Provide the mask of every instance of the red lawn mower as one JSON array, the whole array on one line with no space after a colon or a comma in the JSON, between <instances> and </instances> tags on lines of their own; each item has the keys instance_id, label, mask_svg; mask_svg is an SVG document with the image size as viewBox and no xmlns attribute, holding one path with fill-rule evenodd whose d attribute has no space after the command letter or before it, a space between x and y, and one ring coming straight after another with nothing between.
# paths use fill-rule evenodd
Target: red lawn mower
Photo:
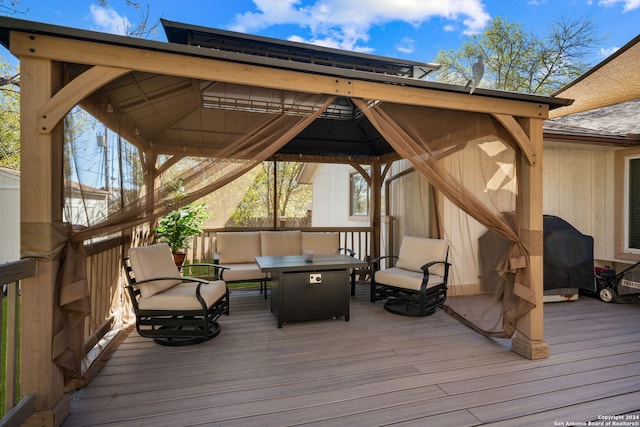
<instances>
[{"instance_id":1,"label":"red lawn mower","mask_svg":"<svg viewBox=\"0 0 640 427\"><path fill-rule=\"evenodd\" d=\"M640 261L616 274L615 270L608 267L595 267L594 270L596 293L601 300L608 303L635 300L640 301L640 269L635 268L640 265Z\"/></svg>"}]
</instances>

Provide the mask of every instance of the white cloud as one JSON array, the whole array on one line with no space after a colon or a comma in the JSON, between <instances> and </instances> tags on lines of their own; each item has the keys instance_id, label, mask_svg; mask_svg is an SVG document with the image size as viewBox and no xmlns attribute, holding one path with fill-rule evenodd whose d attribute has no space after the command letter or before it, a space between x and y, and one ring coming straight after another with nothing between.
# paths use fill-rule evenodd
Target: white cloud
<instances>
[{"instance_id":1,"label":"white cloud","mask_svg":"<svg viewBox=\"0 0 640 427\"><path fill-rule=\"evenodd\" d=\"M407 54L413 53L415 49L415 40L405 37L395 46L396 49L401 52Z\"/></svg>"},{"instance_id":2,"label":"white cloud","mask_svg":"<svg viewBox=\"0 0 640 427\"><path fill-rule=\"evenodd\" d=\"M616 52L618 49L619 51L619 47L611 47L607 48L601 48L600 51L600 56L603 58L605 58Z\"/></svg>"},{"instance_id":3,"label":"white cloud","mask_svg":"<svg viewBox=\"0 0 640 427\"><path fill-rule=\"evenodd\" d=\"M114 34L122 35L126 35L127 29L131 27L131 23L126 16L121 16L114 10L110 8L91 5L90 10L91 18L93 22L98 28L101 31Z\"/></svg>"},{"instance_id":4,"label":"white cloud","mask_svg":"<svg viewBox=\"0 0 640 427\"><path fill-rule=\"evenodd\" d=\"M623 12L626 12L640 8L640 0L600 0L597 5L608 7L617 5L619 3L623 3Z\"/></svg>"},{"instance_id":5,"label":"white cloud","mask_svg":"<svg viewBox=\"0 0 640 427\"><path fill-rule=\"evenodd\" d=\"M366 50L362 43L367 43L369 30L374 26L395 22L404 22L417 26L433 18L441 18L463 25L463 34L476 34L482 31L491 18L481 0L451 0L429 1L403 0L369 0L365 2L361 0L267 0L253 0L257 10L236 15L233 30L243 32L254 32L276 24L295 25L310 31L311 36L306 42L321 43L329 43L334 47L351 50ZM302 37L296 36L297 41L304 41Z\"/></svg>"}]
</instances>

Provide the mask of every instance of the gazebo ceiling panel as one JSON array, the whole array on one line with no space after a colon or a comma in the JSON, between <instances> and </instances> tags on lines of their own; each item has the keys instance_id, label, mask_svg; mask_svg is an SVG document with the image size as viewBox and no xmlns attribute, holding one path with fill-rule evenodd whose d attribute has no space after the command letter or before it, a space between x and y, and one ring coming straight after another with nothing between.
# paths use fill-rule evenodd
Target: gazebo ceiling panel
<instances>
[{"instance_id":1,"label":"gazebo ceiling panel","mask_svg":"<svg viewBox=\"0 0 640 427\"><path fill-rule=\"evenodd\" d=\"M252 129L258 128L273 118L272 114L251 113L251 112L201 108L190 113L174 124L154 136L152 140L156 149L161 152L172 153L176 151L183 151L188 147L196 149L201 152L206 151L213 154L217 151L236 141Z\"/></svg>"},{"instance_id":2,"label":"gazebo ceiling panel","mask_svg":"<svg viewBox=\"0 0 640 427\"><path fill-rule=\"evenodd\" d=\"M195 90L191 79L187 79L168 76L152 75L141 73L131 73L103 87L100 92L119 113L127 116L128 120L135 123L138 130L149 137L161 132L168 127L177 122L186 114L199 107L198 94Z\"/></svg>"},{"instance_id":3,"label":"gazebo ceiling panel","mask_svg":"<svg viewBox=\"0 0 640 427\"><path fill-rule=\"evenodd\" d=\"M355 158L362 157L378 157L395 152L365 117L360 117L349 120L334 120L325 118L318 119L303 131L288 144L280 150L279 154L297 154L302 153L317 156L325 155L330 156L346 156Z\"/></svg>"},{"instance_id":4,"label":"gazebo ceiling panel","mask_svg":"<svg viewBox=\"0 0 640 427\"><path fill-rule=\"evenodd\" d=\"M313 99L303 92L298 92L235 84L137 72L133 72L115 80L100 89L100 95L140 133L145 141L151 141L156 152L169 154L182 153L193 153L212 156L250 131L263 125L278 115L308 115L317 107ZM394 152L364 116L360 114L348 98L340 97L318 119L280 150L278 154L300 154L338 158L354 158L364 159L386 155Z\"/></svg>"}]
</instances>

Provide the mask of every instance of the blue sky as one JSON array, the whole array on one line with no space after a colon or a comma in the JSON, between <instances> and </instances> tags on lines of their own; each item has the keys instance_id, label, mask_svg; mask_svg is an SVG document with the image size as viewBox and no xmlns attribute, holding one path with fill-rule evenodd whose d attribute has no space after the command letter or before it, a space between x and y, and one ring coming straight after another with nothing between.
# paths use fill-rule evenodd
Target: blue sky
<instances>
[{"instance_id":1,"label":"blue sky","mask_svg":"<svg viewBox=\"0 0 640 427\"><path fill-rule=\"evenodd\" d=\"M526 31L542 33L554 19L588 17L593 19L601 36L606 37L605 42L593 52L592 63L597 63L640 33L640 0L198 0L138 0L144 9L148 4L151 21L155 22L161 17L169 20L327 46L433 63L440 49L458 49L468 35L481 33L491 19L498 16L520 23ZM140 21L143 11L127 5L125 0L108 0L108 8L97 7L97 0L20 0L20 5L28 11L12 16L22 19L111 33L123 33L123 23L135 23ZM13 62L8 52L2 48L0 55ZM155 38L165 41L164 33L160 30ZM0 0L0 4L7 4L10 0Z\"/></svg>"}]
</instances>

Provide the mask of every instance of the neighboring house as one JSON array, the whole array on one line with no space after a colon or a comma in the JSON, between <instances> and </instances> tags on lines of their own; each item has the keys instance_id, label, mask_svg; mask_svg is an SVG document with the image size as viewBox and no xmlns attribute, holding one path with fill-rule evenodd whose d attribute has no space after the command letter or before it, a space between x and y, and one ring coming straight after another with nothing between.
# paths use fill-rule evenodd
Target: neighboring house
<instances>
[{"instance_id":1,"label":"neighboring house","mask_svg":"<svg viewBox=\"0 0 640 427\"><path fill-rule=\"evenodd\" d=\"M594 238L594 260L597 265L609 265L624 261L616 234L617 227L627 229L629 224L620 211L627 203L618 203L615 189L628 188L624 176L629 175L620 171L620 163L616 164L616 158L622 153L634 153L640 160L640 99L613 106L546 121L544 128L544 188L544 213L561 217L583 233ZM393 248L398 248L401 236L406 234L429 235L430 217L433 211L432 196L429 183L415 172L404 175L398 174L410 166L404 161L398 161L392 168L386 179L391 178L394 184L388 187L391 193L382 196L388 199L389 212L383 212L382 253L394 252L388 249L388 223L393 223ZM353 174L359 175L352 166L323 164L307 168L301 178L313 184L313 226L344 226L367 225L369 220L368 214L353 216L354 194ZM448 237L452 241L454 272L452 278L452 284L478 285L479 265L468 260L478 260L478 238L487 230L473 220L465 219L451 203L444 201L442 220ZM477 169L478 157L477 148L470 147L453 160L445 159L452 167L461 169L462 176L469 169ZM508 172L497 178L502 191L516 191ZM640 253L640 241L631 243L636 248L626 249ZM475 189L476 194L481 198L486 189ZM638 230L630 234L640 237L640 212ZM640 188L640 172L638 182Z\"/></svg>"},{"instance_id":2,"label":"neighboring house","mask_svg":"<svg viewBox=\"0 0 640 427\"><path fill-rule=\"evenodd\" d=\"M20 171L0 166L0 263L3 263L20 259ZM97 188L87 187L83 188L84 201L80 193L80 186L76 183L72 183L68 207L64 212L64 220L71 223L75 226L85 226L89 223L95 223L96 219L105 217L108 204L108 192Z\"/></svg>"},{"instance_id":3,"label":"neighboring house","mask_svg":"<svg viewBox=\"0 0 640 427\"><path fill-rule=\"evenodd\" d=\"M96 223L104 219L107 215L109 191L87 186L80 187L79 183L73 182L66 187L70 189L70 195L66 195L68 198L68 203L64 210L64 217L63 221L72 223L74 227L85 227Z\"/></svg>"},{"instance_id":4,"label":"neighboring house","mask_svg":"<svg viewBox=\"0 0 640 427\"><path fill-rule=\"evenodd\" d=\"M20 176L19 171L10 168L0 167L0 264L19 259L20 252Z\"/></svg>"}]
</instances>

